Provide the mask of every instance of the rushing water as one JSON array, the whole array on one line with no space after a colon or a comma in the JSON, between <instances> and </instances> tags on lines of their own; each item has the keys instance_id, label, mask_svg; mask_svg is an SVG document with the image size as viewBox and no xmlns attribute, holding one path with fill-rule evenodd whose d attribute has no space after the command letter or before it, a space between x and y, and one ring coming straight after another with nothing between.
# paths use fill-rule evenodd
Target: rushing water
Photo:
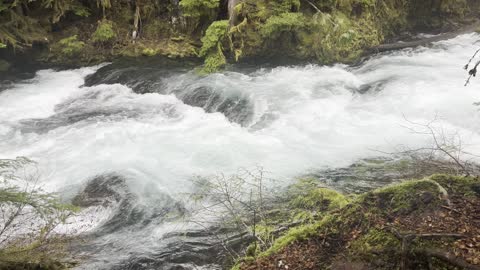
<instances>
[{"instance_id":1,"label":"rushing water","mask_svg":"<svg viewBox=\"0 0 480 270\"><path fill-rule=\"evenodd\" d=\"M40 70L33 79L15 83L0 93L0 158L27 156L37 161L45 187L68 195L79 191L92 178L125 179L125 197L111 210L91 210L86 215L91 222L98 225L93 245L80 248L87 257L85 268L121 269L129 262L131 268L168 267L160 263L171 251L196 250L194 244L188 243L183 246L167 237L182 229L178 223L165 217L172 208L182 211L175 201L180 193L189 192L191 176L234 172L239 168L263 167L275 178L286 182L293 177L320 169L346 166L359 159L379 155L374 149L393 151L400 144L415 147L423 146L430 138L405 129L406 120L425 123L437 118L435 124L448 132L458 132L471 153L480 153L480 115L473 103L480 100L480 82L474 79L468 87L463 86L466 74L462 67L478 46L479 35L469 34L425 48L394 52L375 56L354 67L339 65L329 67L316 65L294 66L232 71L199 78L192 70L154 65L108 65L62 71ZM191 261L181 257L171 265L203 264L201 258ZM124 223L111 225L114 220Z\"/></svg>"}]
</instances>

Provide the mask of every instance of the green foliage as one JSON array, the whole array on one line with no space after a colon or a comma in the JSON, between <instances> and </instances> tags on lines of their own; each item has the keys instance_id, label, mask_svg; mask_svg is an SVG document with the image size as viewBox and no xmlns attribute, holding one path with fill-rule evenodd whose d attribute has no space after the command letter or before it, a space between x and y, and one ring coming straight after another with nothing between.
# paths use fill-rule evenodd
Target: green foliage
<instances>
[{"instance_id":1,"label":"green foliage","mask_svg":"<svg viewBox=\"0 0 480 270\"><path fill-rule=\"evenodd\" d=\"M224 54L224 48L223 44L227 38L228 28L229 25L227 19L222 21L216 21L211 24L207 30L205 36L201 40L203 44L199 54L201 57L205 57L205 61L204 66L202 72L207 74L212 73L217 71L226 64L226 58Z\"/></svg>"},{"instance_id":2,"label":"green foliage","mask_svg":"<svg viewBox=\"0 0 480 270\"><path fill-rule=\"evenodd\" d=\"M113 22L112 22L108 20L102 20L98 25L96 30L93 34L92 37L92 41L98 43L106 43L110 42L116 38L116 34L114 30L113 29Z\"/></svg>"},{"instance_id":3,"label":"green foliage","mask_svg":"<svg viewBox=\"0 0 480 270\"><path fill-rule=\"evenodd\" d=\"M212 12L212 11L216 10L219 6L220 2L219 0L183 0L179 2L182 9L183 13L184 16L189 17L198 17L207 16L207 17L211 16Z\"/></svg>"},{"instance_id":4,"label":"green foliage","mask_svg":"<svg viewBox=\"0 0 480 270\"><path fill-rule=\"evenodd\" d=\"M50 269L62 269L66 267L57 262L61 259L66 242L61 238L52 236L52 232L56 226L66 221L78 208L61 202L55 194L45 192L37 186L38 177L34 172L35 163L29 159L20 157L15 159L0 159L0 180L2 184L0 188L0 213L3 218L1 226L0 236L3 242L0 251L0 268L13 269L17 267L28 265L33 269L40 265L55 267Z\"/></svg>"},{"instance_id":5,"label":"green foliage","mask_svg":"<svg viewBox=\"0 0 480 270\"><path fill-rule=\"evenodd\" d=\"M90 10L86 7L82 5L74 5L72 8L73 13L78 16L83 17L89 17L91 14Z\"/></svg>"},{"instance_id":6,"label":"green foliage","mask_svg":"<svg viewBox=\"0 0 480 270\"><path fill-rule=\"evenodd\" d=\"M267 19L266 23L261 27L261 33L264 37L274 39L280 36L283 32L288 32L292 33L306 26L306 19L302 13L284 13L277 16L273 16Z\"/></svg>"},{"instance_id":7,"label":"green foliage","mask_svg":"<svg viewBox=\"0 0 480 270\"><path fill-rule=\"evenodd\" d=\"M333 190L325 188L319 188L315 180L309 179L301 179L299 182L289 187L288 193L291 194L290 205L295 208L311 210L322 211L337 209L341 208L347 205L350 201L345 196Z\"/></svg>"},{"instance_id":8,"label":"green foliage","mask_svg":"<svg viewBox=\"0 0 480 270\"><path fill-rule=\"evenodd\" d=\"M271 9L274 13L271 15L275 15L287 12L298 11L299 11L301 4L300 0L277 0L273 1L270 2L268 0L266 8Z\"/></svg>"},{"instance_id":9,"label":"green foliage","mask_svg":"<svg viewBox=\"0 0 480 270\"><path fill-rule=\"evenodd\" d=\"M153 56L157 54L157 51L154 49L150 48L146 48L142 50L142 55L147 56Z\"/></svg>"},{"instance_id":10,"label":"green foliage","mask_svg":"<svg viewBox=\"0 0 480 270\"><path fill-rule=\"evenodd\" d=\"M208 28L204 37L201 38L202 43L202 47L200 51L200 56L205 57L210 53L218 48L219 44L221 45L227 37L228 29L228 23L227 19L222 21L216 21L211 24Z\"/></svg>"},{"instance_id":11,"label":"green foliage","mask_svg":"<svg viewBox=\"0 0 480 270\"><path fill-rule=\"evenodd\" d=\"M303 39L306 49L313 48L317 59L327 63L338 61L349 61L356 58L361 54L365 39L369 46L375 44L378 39L376 33L372 27L369 34L367 32L370 27L367 21L359 20L353 21L344 14L340 12L335 12L332 14L321 14L315 15L310 31L306 35L313 39L309 40ZM368 35L360 34L361 31Z\"/></svg>"},{"instance_id":12,"label":"green foliage","mask_svg":"<svg viewBox=\"0 0 480 270\"><path fill-rule=\"evenodd\" d=\"M73 36L66 38L62 39L58 42L61 47L61 52L66 56L73 56L78 54L81 52L85 45L85 43L77 39L77 35L73 35Z\"/></svg>"},{"instance_id":13,"label":"green foliage","mask_svg":"<svg viewBox=\"0 0 480 270\"><path fill-rule=\"evenodd\" d=\"M7 47L7 45L1 42L0 43L0 49L8 48Z\"/></svg>"},{"instance_id":14,"label":"green foliage","mask_svg":"<svg viewBox=\"0 0 480 270\"><path fill-rule=\"evenodd\" d=\"M226 65L227 61L226 62L226 57L224 56L222 48L220 44L219 44L216 52L212 52L208 54L205 58L204 64L201 73L206 74L208 74L216 72Z\"/></svg>"}]
</instances>

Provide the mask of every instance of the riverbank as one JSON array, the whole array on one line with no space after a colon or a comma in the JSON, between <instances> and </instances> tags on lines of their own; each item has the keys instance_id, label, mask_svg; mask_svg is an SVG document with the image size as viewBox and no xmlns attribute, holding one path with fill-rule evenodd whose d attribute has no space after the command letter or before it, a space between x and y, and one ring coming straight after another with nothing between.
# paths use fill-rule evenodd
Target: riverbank
<instances>
[{"instance_id":1,"label":"riverbank","mask_svg":"<svg viewBox=\"0 0 480 270\"><path fill-rule=\"evenodd\" d=\"M289 1L221 1L217 0L185 1L170 1L160 4L148 1L128 1L124 3L109 1L99 5L75 1L68 4L58 0L54 6L40 5L39 1L24 1L16 7L6 5L0 12L2 16L0 20L0 60L0 69L4 71L10 69L12 59L23 54L31 60L70 67L96 64L123 57L150 57L159 55L171 58L201 58L205 60L202 72L207 73L216 71L226 64L258 58L271 59L281 56L302 61L312 61L323 64L339 62L348 63L356 61L367 51L406 33L453 31L471 23L478 17L478 0L440 0L421 3L411 0L367 1L354 0L322 1L293 0Z\"/></svg>"},{"instance_id":2,"label":"riverbank","mask_svg":"<svg viewBox=\"0 0 480 270\"><path fill-rule=\"evenodd\" d=\"M473 177L461 177L445 175L435 175L424 179L406 182L365 193L353 198L332 196L324 189L312 190L305 198L315 202L318 211L316 221L292 228L277 239L269 249L259 253L250 253L250 257L242 259L233 269L299 269L428 269L480 269L480 215L480 179Z\"/></svg>"}]
</instances>

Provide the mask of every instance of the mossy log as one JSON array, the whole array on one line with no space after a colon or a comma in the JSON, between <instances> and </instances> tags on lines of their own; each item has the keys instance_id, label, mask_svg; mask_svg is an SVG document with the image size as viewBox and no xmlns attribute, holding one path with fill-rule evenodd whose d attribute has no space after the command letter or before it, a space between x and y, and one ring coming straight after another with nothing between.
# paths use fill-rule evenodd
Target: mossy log
<instances>
[{"instance_id":1,"label":"mossy log","mask_svg":"<svg viewBox=\"0 0 480 270\"><path fill-rule=\"evenodd\" d=\"M424 38L416 40L387 44L383 44L372 48L368 51L375 52L382 52L394 50L398 50L408 48L410 48L427 45L432 43L450 39L454 38L460 35L473 32L480 29L480 23L478 21L472 24L461 28L455 31L436 35L432 37Z\"/></svg>"}]
</instances>

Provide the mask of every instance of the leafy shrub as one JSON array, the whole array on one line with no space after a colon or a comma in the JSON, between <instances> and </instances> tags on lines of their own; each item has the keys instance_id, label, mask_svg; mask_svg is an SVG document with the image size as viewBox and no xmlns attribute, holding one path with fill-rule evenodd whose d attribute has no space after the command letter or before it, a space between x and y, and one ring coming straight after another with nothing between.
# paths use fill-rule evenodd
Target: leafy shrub
<instances>
[{"instance_id":1,"label":"leafy shrub","mask_svg":"<svg viewBox=\"0 0 480 270\"><path fill-rule=\"evenodd\" d=\"M77 39L77 35L76 35L63 39L59 41L59 45L62 47L61 51L63 55L70 56L75 55L81 52L85 45L85 43Z\"/></svg>"},{"instance_id":2,"label":"leafy shrub","mask_svg":"<svg viewBox=\"0 0 480 270\"><path fill-rule=\"evenodd\" d=\"M113 29L113 24L111 21L107 20L102 20L98 25L96 31L93 33L92 40L97 43L107 43L111 41L116 37L116 33Z\"/></svg>"}]
</instances>

